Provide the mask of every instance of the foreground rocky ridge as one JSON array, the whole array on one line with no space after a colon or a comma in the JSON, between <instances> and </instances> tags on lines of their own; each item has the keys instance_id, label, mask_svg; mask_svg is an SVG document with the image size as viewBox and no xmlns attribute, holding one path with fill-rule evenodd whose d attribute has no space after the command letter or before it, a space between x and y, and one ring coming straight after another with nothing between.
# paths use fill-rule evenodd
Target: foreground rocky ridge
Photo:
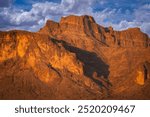
<instances>
[{"instance_id":1,"label":"foreground rocky ridge","mask_svg":"<svg viewBox=\"0 0 150 117\"><path fill-rule=\"evenodd\" d=\"M138 28L133 28L122 31L116 31L111 27L103 27L97 24L91 16L69 16L67 17L63 17L59 23L49 20L47 22L45 26L35 33L24 31L17 31L17 30L5 32L0 32L0 99L150 99L150 55L149 57L150 49L150 38Z\"/></svg>"}]
</instances>

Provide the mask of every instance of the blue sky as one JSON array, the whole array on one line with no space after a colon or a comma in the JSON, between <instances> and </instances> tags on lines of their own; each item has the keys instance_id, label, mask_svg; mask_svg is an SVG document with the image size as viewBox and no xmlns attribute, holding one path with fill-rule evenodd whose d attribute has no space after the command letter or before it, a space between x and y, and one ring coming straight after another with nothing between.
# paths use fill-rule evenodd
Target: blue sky
<instances>
[{"instance_id":1,"label":"blue sky","mask_svg":"<svg viewBox=\"0 0 150 117\"><path fill-rule=\"evenodd\" d=\"M20 29L32 31L36 31L40 28L45 24L46 20L51 19L57 21L59 21L62 16L65 16L73 14L76 15L89 15L93 16L98 24L105 26L112 26L117 30L123 30L132 27L140 27L143 32L145 32L150 35L150 0L0 0L0 30Z\"/></svg>"}]
</instances>

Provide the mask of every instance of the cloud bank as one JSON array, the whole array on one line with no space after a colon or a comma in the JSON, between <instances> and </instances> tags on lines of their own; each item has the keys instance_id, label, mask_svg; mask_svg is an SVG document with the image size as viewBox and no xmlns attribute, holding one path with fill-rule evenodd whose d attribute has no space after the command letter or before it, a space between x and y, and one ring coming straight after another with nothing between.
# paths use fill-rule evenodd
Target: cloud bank
<instances>
[{"instance_id":1,"label":"cloud bank","mask_svg":"<svg viewBox=\"0 0 150 117\"><path fill-rule=\"evenodd\" d=\"M148 3L141 4L136 7L130 8L126 8L126 4L124 2L121 4L125 4L124 6L120 7L116 6L120 4L119 2L114 3L115 8L110 6L113 5L109 3L109 0L62 0L58 2L51 1L46 0L42 0L42 2L35 0L29 2L32 3L31 8L27 9L15 6L16 5L9 5L12 4L12 0L0 0L1 1L3 1L0 7L0 30L21 29L29 30L30 31L36 31L44 25L47 19L51 19L57 21L63 16L72 15L70 14L79 15L90 15L94 17L98 24L105 26L112 26L117 30L121 30L126 29L132 27L140 27L142 31L150 35L150 19L149 21L150 15L150 4Z\"/></svg>"}]
</instances>

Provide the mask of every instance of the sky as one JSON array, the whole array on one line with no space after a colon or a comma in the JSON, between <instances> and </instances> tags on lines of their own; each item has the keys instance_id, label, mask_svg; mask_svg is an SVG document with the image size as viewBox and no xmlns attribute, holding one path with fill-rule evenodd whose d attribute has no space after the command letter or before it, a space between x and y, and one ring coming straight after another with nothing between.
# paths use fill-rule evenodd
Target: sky
<instances>
[{"instance_id":1,"label":"sky","mask_svg":"<svg viewBox=\"0 0 150 117\"><path fill-rule=\"evenodd\" d=\"M17 29L33 31L37 31L42 27L44 26L45 22L49 19L53 20L58 22L62 16L75 15L88 15L93 16L97 23L101 25L106 27L111 26L116 30L122 30L133 27L137 27L141 28L142 31L146 33L150 36L150 0L0 0L0 30L8 30Z\"/></svg>"}]
</instances>

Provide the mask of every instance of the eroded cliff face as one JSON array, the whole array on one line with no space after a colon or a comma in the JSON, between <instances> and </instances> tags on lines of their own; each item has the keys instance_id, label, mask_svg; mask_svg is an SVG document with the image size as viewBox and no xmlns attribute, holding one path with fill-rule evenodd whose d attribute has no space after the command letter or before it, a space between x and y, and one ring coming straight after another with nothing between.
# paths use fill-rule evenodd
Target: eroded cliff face
<instances>
[{"instance_id":1,"label":"eroded cliff face","mask_svg":"<svg viewBox=\"0 0 150 117\"><path fill-rule=\"evenodd\" d=\"M111 27L106 28L101 26L97 24L93 18L94 17L88 16L75 16L71 15L73 16L63 17L61 18L60 23L57 23L49 20L44 27L40 29L39 33L44 33L56 38L62 40L66 41L72 45L81 48L92 51L95 47L95 45L107 46L112 47L118 47L116 46L123 47L148 47L150 42L149 39L149 37L138 28L132 28L122 31L116 31Z\"/></svg>"},{"instance_id":2,"label":"eroded cliff face","mask_svg":"<svg viewBox=\"0 0 150 117\"><path fill-rule=\"evenodd\" d=\"M23 82L27 82L27 80L35 80L37 80L33 82L31 81L31 86L35 85L39 82L43 83L43 86L35 86L41 88L48 86L46 87L50 89L43 90L41 91L45 91L45 93L52 88L52 92L59 87L57 86L61 86L60 83L65 82L65 78L69 78L67 80L73 81L76 82L80 82L84 83L81 85L88 85L85 83L89 82L89 86L92 82L89 78L83 79L78 78L83 76L83 64L77 59L76 54L72 53L65 49L61 43L58 44L55 40L52 40L49 36L36 34L37 33L33 33L22 31L11 31L9 32L1 32L0 36L1 40L0 50L0 65L1 73L0 71L1 76L0 78L2 85L3 86L5 81L6 85L14 85L15 86L20 85L20 89L15 89L11 92L20 93L16 90L25 90L21 87L28 88ZM10 93L4 92L7 90L12 90L7 86L1 87L0 93L2 99L12 98L17 99L21 98L22 100L23 96L26 99L26 93L28 93L29 96L30 92L31 91L25 92L23 91L21 96L16 97L15 93L14 95L9 97ZM44 94L45 95L49 96L50 100L52 98L57 99L57 97L53 98L56 92L53 93L48 95L49 94ZM47 98L41 95L43 94L41 94L37 94L42 98ZM32 100L32 95L30 95L29 99L31 98ZM7 84L8 79L10 84ZM3 93L6 93L6 95L3 96ZM18 81L18 84L15 82L14 81ZM28 74L32 74L29 77ZM74 78L72 77L77 76ZM9 78L6 77L9 76ZM32 89L35 90L37 89Z\"/></svg>"},{"instance_id":3,"label":"eroded cliff face","mask_svg":"<svg viewBox=\"0 0 150 117\"><path fill-rule=\"evenodd\" d=\"M149 48L150 41L149 37L138 28L133 28L122 31L116 31L111 27L103 27L97 24L92 16L72 16L74 15L61 18L59 23L49 20L47 22L45 26L35 33L24 31L16 31L0 32L0 99L150 99L150 78L149 63L150 65L150 46Z\"/></svg>"}]
</instances>

